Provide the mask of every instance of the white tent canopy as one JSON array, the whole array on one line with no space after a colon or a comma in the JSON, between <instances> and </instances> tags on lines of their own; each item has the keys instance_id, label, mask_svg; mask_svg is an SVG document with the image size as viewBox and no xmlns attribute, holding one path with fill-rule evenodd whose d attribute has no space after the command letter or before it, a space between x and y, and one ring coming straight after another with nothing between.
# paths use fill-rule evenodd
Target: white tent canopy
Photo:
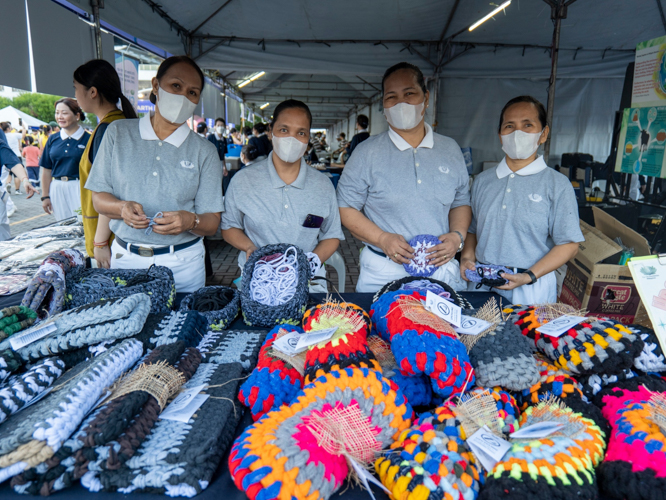
<instances>
[{"instance_id":1,"label":"white tent canopy","mask_svg":"<svg viewBox=\"0 0 666 500\"><path fill-rule=\"evenodd\" d=\"M11 106L8 106L0 110L0 122L10 122L13 128L19 130L21 127L19 123L19 117L23 124L29 127L34 127L36 128L46 124L46 123L30 115Z\"/></svg>"}]
</instances>

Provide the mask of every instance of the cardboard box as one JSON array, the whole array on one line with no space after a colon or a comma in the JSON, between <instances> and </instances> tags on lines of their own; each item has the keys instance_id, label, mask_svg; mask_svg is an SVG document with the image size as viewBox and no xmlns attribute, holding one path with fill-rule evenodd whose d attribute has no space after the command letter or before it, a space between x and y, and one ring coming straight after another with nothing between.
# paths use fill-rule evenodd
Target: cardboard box
<instances>
[{"instance_id":1,"label":"cardboard box","mask_svg":"<svg viewBox=\"0 0 666 500\"><path fill-rule=\"evenodd\" d=\"M626 324L632 324L637 316L644 314L644 309L628 267L617 265L622 249L614 240L618 235L625 246L635 249L635 256L651 255L650 248L646 239L597 207L593 207L595 227L591 227L581 220L580 222L585 241L579 245L579 252L567 265L567 271L559 298L560 302L582 309L586 309L590 316L596 315L609 317ZM603 263L607 260L614 263Z\"/></svg>"},{"instance_id":2,"label":"cardboard box","mask_svg":"<svg viewBox=\"0 0 666 500\"><path fill-rule=\"evenodd\" d=\"M239 157L233 157L227 156L225 157L226 167L228 171L241 169L240 168L240 161Z\"/></svg>"}]
</instances>

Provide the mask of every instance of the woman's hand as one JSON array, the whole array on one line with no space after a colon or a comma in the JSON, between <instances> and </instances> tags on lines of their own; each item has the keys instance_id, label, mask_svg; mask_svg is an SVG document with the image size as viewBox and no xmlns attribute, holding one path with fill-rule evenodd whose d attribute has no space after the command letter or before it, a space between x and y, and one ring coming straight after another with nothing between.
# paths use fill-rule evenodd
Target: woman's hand
<instances>
[{"instance_id":1,"label":"woman's hand","mask_svg":"<svg viewBox=\"0 0 666 500\"><path fill-rule=\"evenodd\" d=\"M532 279L527 273L510 274L505 273L500 276L510 282L506 284L496 288L504 290L511 290L531 283Z\"/></svg>"},{"instance_id":2,"label":"woman's hand","mask_svg":"<svg viewBox=\"0 0 666 500\"><path fill-rule=\"evenodd\" d=\"M246 250L246 259L250 257L250 255L258 248L253 244L251 244Z\"/></svg>"},{"instance_id":3,"label":"woman's hand","mask_svg":"<svg viewBox=\"0 0 666 500\"><path fill-rule=\"evenodd\" d=\"M470 259L464 258L462 258L460 264L460 273L463 280L469 282L469 280L466 276L465 271L469 269L470 270L474 272L476 272L476 266L474 261Z\"/></svg>"},{"instance_id":4,"label":"woman's hand","mask_svg":"<svg viewBox=\"0 0 666 500\"><path fill-rule=\"evenodd\" d=\"M33 186L29 181L28 179L24 179L22 183L26 193L27 194L26 199L28 199L32 197L32 196L36 194L40 194L40 191Z\"/></svg>"},{"instance_id":5,"label":"woman's hand","mask_svg":"<svg viewBox=\"0 0 666 500\"><path fill-rule=\"evenodd\" d=\"M383 252L394 262L401 264L408 263L413 257L414 250L408 243L402 235L385 232L379 237L378 243Z\"/></svg>"},{"instance_id":6,"label":"woman's hand","mask_svg":"<svg viewBox=\"0 0 666 500\"><path fill-rule=\"evenodd\" d=\"M128 201L123 204L121 211L121 217L126 224L132 228L137 229L143 229L148 228L149 222L145 215L142 205L132 201Z\"/></svg>"},{"instance_id":7,"label":"woman's hand","mask_svg":"<svg viewBox=\"0 0 666 500\"><path fill-rule=\"evenodd\" d=\"M194 226L196 218L194 213L187 211L175 211L173 212L164 212L162 217L154 219L155 224L153 227L153 231L158 234L167 235L177 235L192 230Z\"/></svg>"},{"instance_id":8,"label":"woman's hand","mask_svg":"<svg viewBox=\"0 0 666 500\"><path fill-rule=\"evenodd\" d=\"M42 206L46 214L51 214L53 213L53 209L50 198L46 197L42 202Z\"/></svg>"},{"instance_id":9,"label":"woman's hand","mask_svg":"<svg viewBox=\"0 0 666 500\"><path fill-rule=\"evenodd\" d=\"M94 246L94 257L97 262L99 268L110 269L111 251L108 244L102 247Z\"/></svg>"},{"instance_id":10,"label":"woman's hand","mask_svg":"<svg viewBox=\"0 0 666 500\"><path fill-rule=\"evenodd\" d=\"M438 237L441 243L431 248L428 255L429 259L429 264L439 267L447 263L454 258L460 246L460 236L455 233L448 233Z\"/></svg>"}]
</instances>

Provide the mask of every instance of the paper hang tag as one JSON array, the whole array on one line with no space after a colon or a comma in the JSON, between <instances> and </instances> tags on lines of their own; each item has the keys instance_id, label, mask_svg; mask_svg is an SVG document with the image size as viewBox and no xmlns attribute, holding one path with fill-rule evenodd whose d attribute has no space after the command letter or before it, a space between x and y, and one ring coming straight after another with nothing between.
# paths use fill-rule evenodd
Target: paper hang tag
<instances>
[{"instance_id":1,"label":"paper hang tag","mask_svg":"<svg viewBox=\"0 0 666 500\"><path fill-rule=\"evenodd\" d=\"M206 394L199 394L206 386L205 384L182 391L165 409L159 416L160 419L172 420L187 423L194 414L210 396Z\"/></svg>"},{"instance_id":2,"label":"paper hang tag","mask_svg":"<svg viewBox=\"0 0 666 500\"><path fill-rule=\"evenodd\" d=\"M298 332L294 331L286 334L277 339L273 343L273 348L281 352L290 356L294 356L305 350L307 348L298 349L297 347L299 339L302 334Z\"/></svg>"},{"instance_id":3,"label":"paper hang tag","mask_svg":"<svg viewBox=\"0 0 666 500\"><path fill-rule=\"evenodd\" d=\"M337 330L337 327L334 327L325 329L312 331L300 334L296 348L301 352L309 346L318 344L331 338Z\"/></svg>"},{"instance_id":4,"label":"paper hang tag","mask_svg":"<svg viewBox=\"0 0 666 500\"><path fill-rule=\"evenodd\" d=\"M490 431L488 427L484 426L466 440L473 452L481 462L484 468L490 473L493 469L497 462L501 460L512 446L509 442L497 436Z\"/></svg>"},{"instance_id":5,"label":"paper hang tag","mask_svg":"<svg viewBox=\"0 0 666 500\"><path fill-rule=\"evenodd\" d=\"M371 498L375 500L375 497L370 487L369 483L373 483L379 487L388 494L390 495L391 493L387 488L368 471L359 464L353 459L350 457L346 457L349 463L357 475L365 489L367 490Z\"/></svg>"},{"instance_id":6,"label":"paper hang tag","mask_svg":"<svg viewBox=\"0 0 666 500\"><path fill-rule=\"evenodd\" d=\"M492 324L482 319L464 315L462 315L461 320L461 326L454 329L460 334L473 335L477 335L492 327Z\"/></svg>"},{"instance_id":7,"label":"paper hang tag","mask_svg":"<svg viewBox=\"0 0 666 500\"><path fill-rule=\"evenodd\" d=\"M456 327L460 327L462 319L462 309L458 306L439 296L428 290L426 297L426 309Z\"/></svg>"},{"instance_id":8,"label":"paper hang tag","mask_svg":"<svg viewBox=\"0 0 666 500\"><path fill-rule=\"evenodd\" d=\"M517 431L510 434L510 438L521 439L539 439L547 436L557 431L566 425L565 424L553 421L545 421L521 428Z\"/></svg>"},{"instance_id":9,"label":"paper hang tag","mask_svg":"<svg viewBox=\"0 0 666 500\"><path fill-rule=\"evenodd\" d=\"M22 332L12 335L9 339L11 348L16 351L48 335L57 329L55 323L50 323L46 325L34 327Z\"/></svg>"},{"instance_id":10,"label":"paper hang tag","mask_svg":"<svg viewBox=\"0 0 666 500\"><path fill-rule=\"evenodd\" d=\"M563 315L537 328L536 331L545 335L556 337L561 336L573 327L586 320L588 318L576 316Z\"/></svg>"}]
</instances>

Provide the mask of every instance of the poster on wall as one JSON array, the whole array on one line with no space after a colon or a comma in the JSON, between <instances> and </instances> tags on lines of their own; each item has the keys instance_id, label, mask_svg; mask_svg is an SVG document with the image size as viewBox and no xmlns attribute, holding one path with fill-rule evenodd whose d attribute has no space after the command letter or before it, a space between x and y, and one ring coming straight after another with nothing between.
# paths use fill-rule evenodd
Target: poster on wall
<instances>
[{"instance_id":1,"label":"poster on wall","mask_svg":"<svg viewBox=\"0 0 666 500\"><path fill-rule=\"evenodd\" d=\"M665 36L637 44L636 50L634 74L632 94L632 107L639 107L662 106L666 105L666 36Z\"/></svg>"},{"instance_id":2,"label":"poster on wall","mask_svg":"<svg viewBox=\"0 0 666 500\"><path fill-rule=\"evenodd\" d=\"M120 80L123 93L136 110L138 102L139 78L139 61L133 58L125 56L126 55L115 53L115 66Z\"/></svg>"},{"instance_id":3,"label":"poster on wall","mask_svg":"<svg viewBox=\"0 0 666 500\"><path fill-rule=\"evenodd\" d=\"M625 173L643 175L662 178L666 177L666 166L664 153L666 144L666 106L658 107L628 108L624 110L623 115L615 171Z\"/></svg>"}]
</instances>

